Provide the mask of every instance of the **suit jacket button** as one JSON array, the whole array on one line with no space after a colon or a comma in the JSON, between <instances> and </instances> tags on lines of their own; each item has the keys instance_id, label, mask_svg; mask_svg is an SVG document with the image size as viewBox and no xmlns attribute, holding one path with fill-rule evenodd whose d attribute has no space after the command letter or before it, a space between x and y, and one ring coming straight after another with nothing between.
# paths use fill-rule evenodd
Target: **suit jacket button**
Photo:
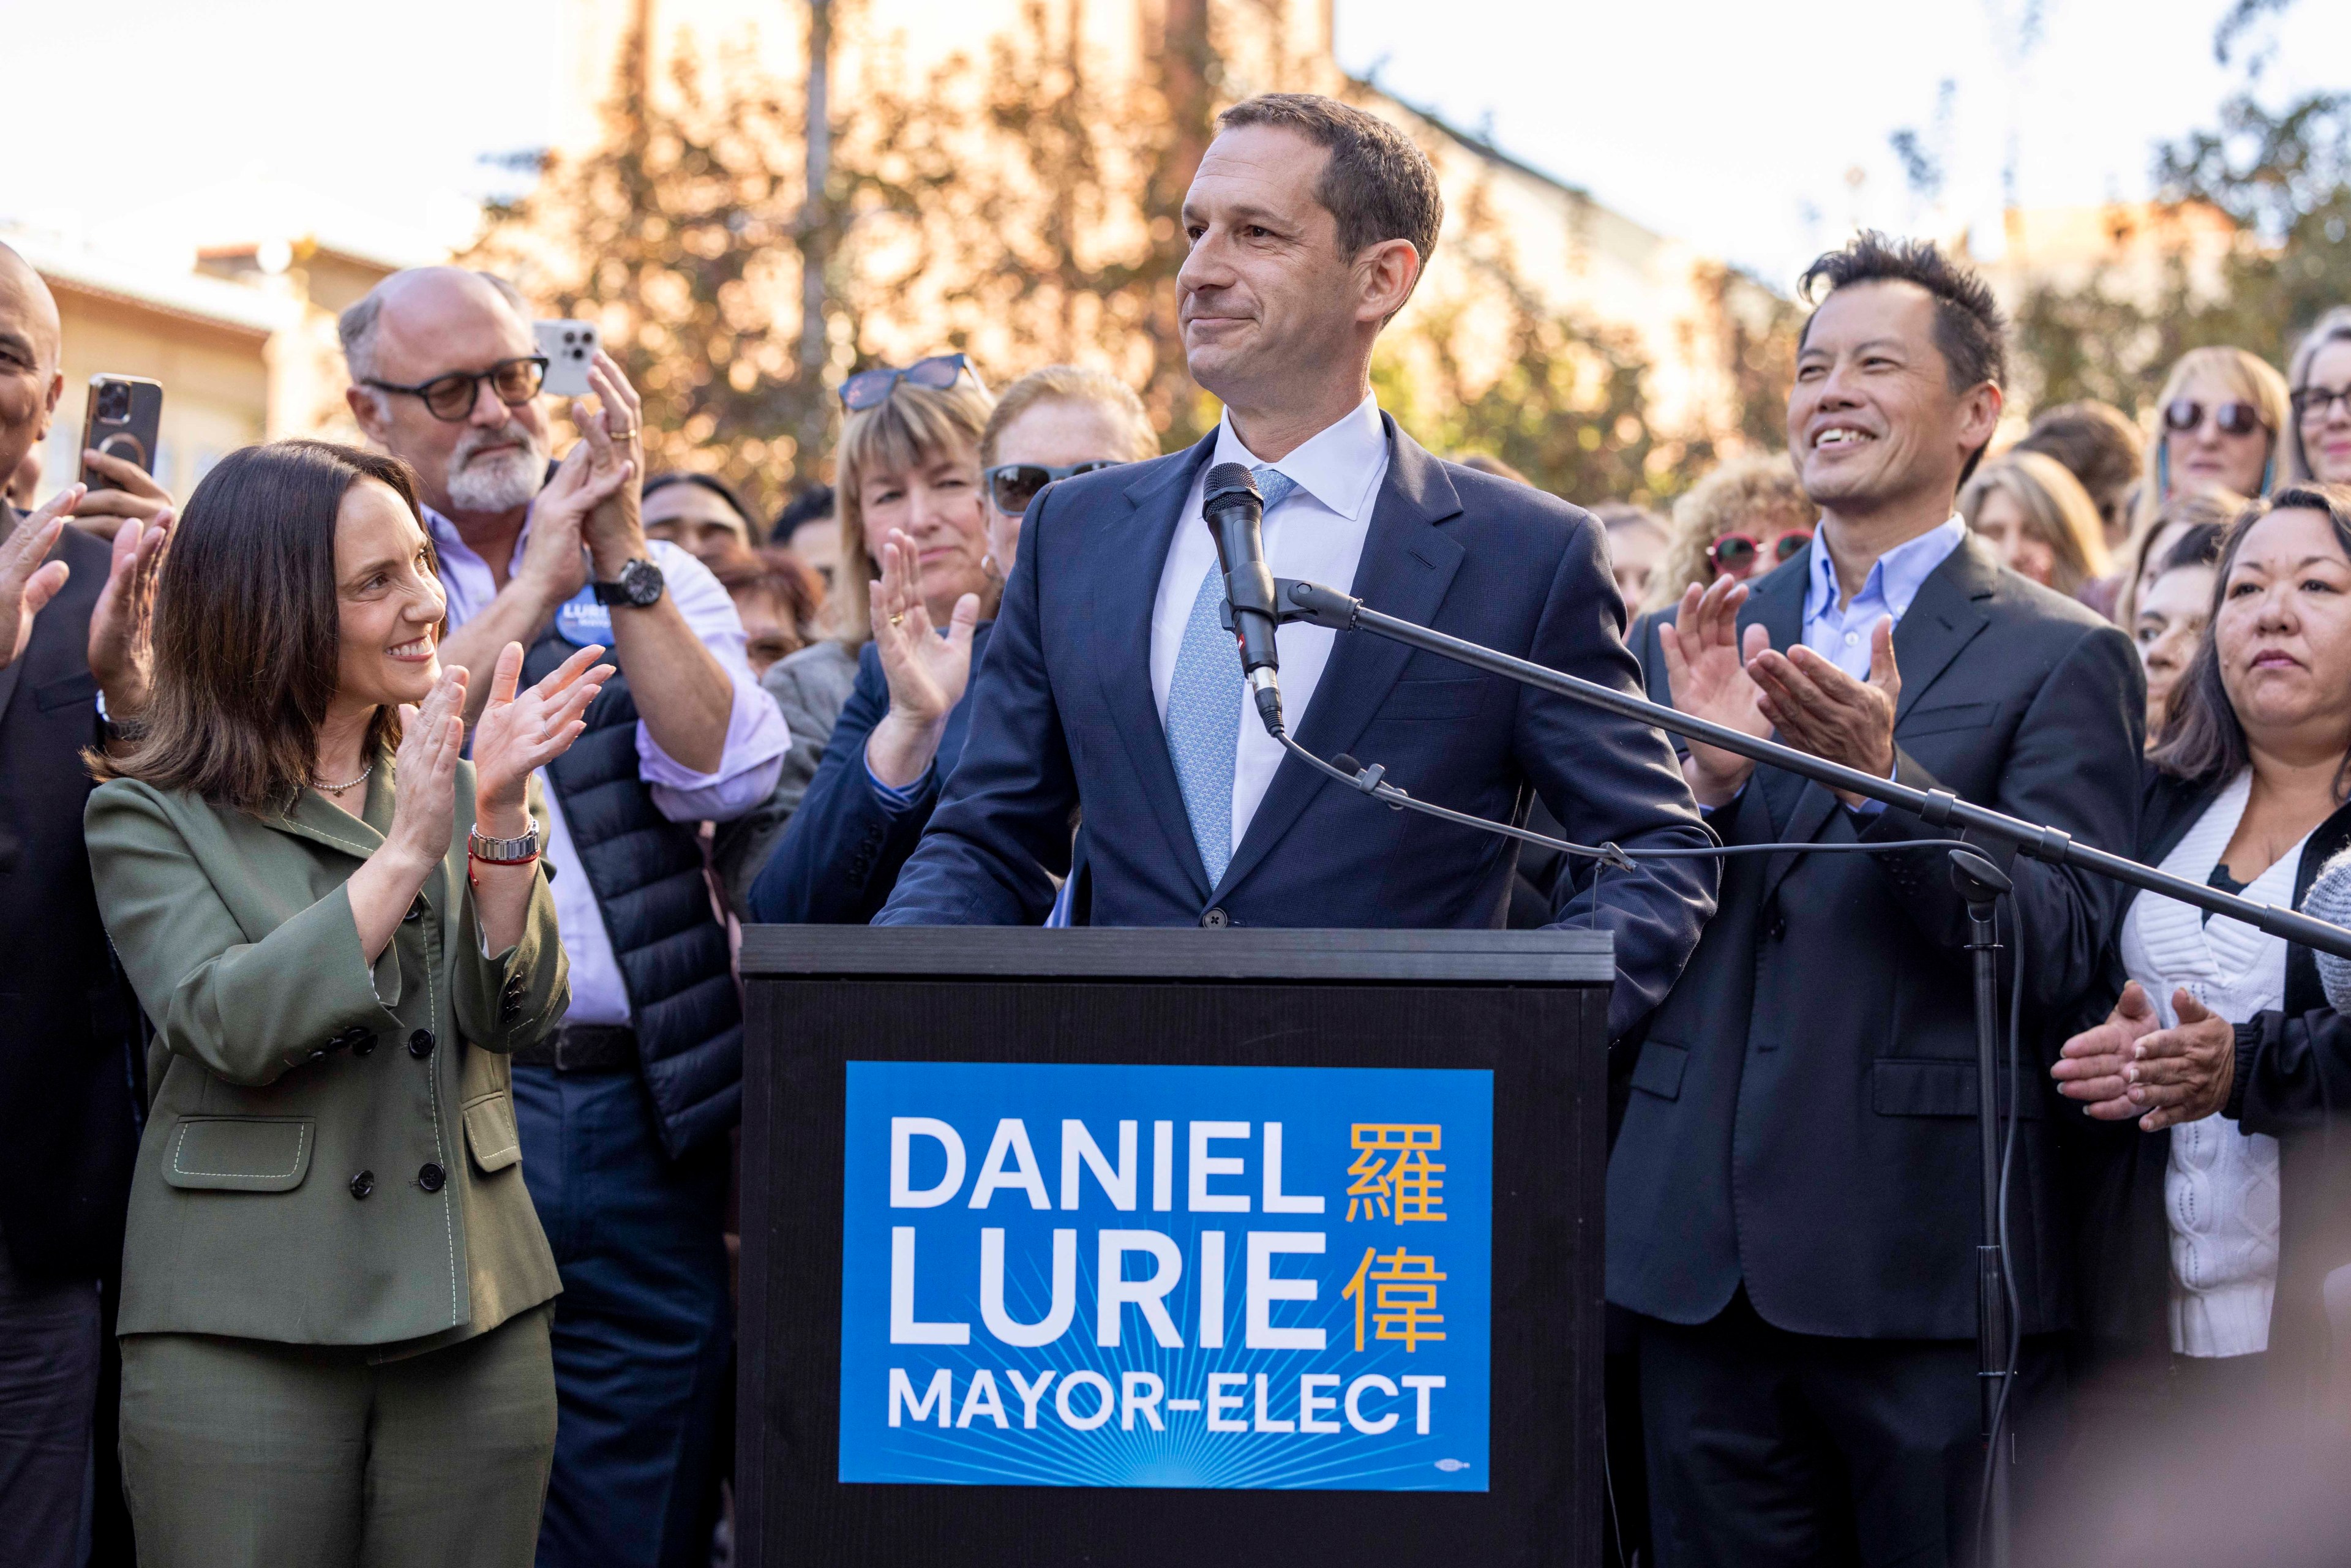
<instances>
[{"instance_id":1,"label":"suit jacket button","mask_svg":"<svg viewBox=\"0 0 2351 1568\"><path fill-rule=\"evenodd\" d=\"M352 1042L350 1049L354 1057L364 1057L371 1052L376 1043L376 1037L371 1033L364 1033Z\"/></svg>"},{"instance_id":2,"label":"suit jacket button","mask_svg":"<svg viewBox=\"0 0 2351 1568\"><path fill-rule=\"evenodd\" d=\"M416 1184L429 1194L438 1192L444 1186L447 1175L440 1164L428 1162L420 1168Z\"/></svg>"},{"instance_id":3,"label":"suit jacket button","mask_svg":"<svg viewBox=\"0 0 2351 1568\"><path fill-rule=\"evenodd\" d=\"M1228 913L1219 906L1211 906L1200 916L1199 925L1204 928L1223 928L1229 925L1230 918Z\"/></svg>"},{"instance_id":4,"label":"suit jacket button","mask_svg":"<svg viewBox=\"0 0 2351 1568\"><path fill-rule=\"evenodd\" d=\"M1771 940L1778 941L1785 939L1787 926L1784 917L1774 917L1769 927L1769 935Z\"/></svg>"},{"instance_id":5,"label":"suit jacket button","mask_svg":"<svg viewBox=\"0 0 2351 1568\"><path fill-rule=\"evenodd\" d=\"M421 895L413 901L402 916L403 923L414 923L422 920L426 913L426 905Z\"/></svg>"},{"instance_id":6,"label":"suit jacket button","mask_svg":"<svg viewBox=\"0 0 2351 1568\"><path fill-rule=\"evenodd\" d=\"M413 1057L422 1059L429 1056L435 1047L435 1038L431 1030L419 1029L413 1032L408 1040L408 1049Z\"/></svg>"},{"instance_id":7,"label":"suit jacket button","mask_svg":"<svg viewBox=\"0 0 2351 1568\"><path fill-rule=\"evenodd\" d=\"M351 1176L348 1188L354 1198L362 1200L368 1197L373 1190L374 1177L371 1170L363 1170Z\"/></svg>"}]
</instances>

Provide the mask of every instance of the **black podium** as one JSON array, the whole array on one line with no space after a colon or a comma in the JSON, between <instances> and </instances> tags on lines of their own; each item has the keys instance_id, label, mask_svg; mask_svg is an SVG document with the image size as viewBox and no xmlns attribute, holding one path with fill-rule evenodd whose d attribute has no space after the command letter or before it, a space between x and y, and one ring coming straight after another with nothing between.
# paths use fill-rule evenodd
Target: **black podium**
<instances>
[{"instance_id":1,"label":"black podium","mask_svg":"<svg viewBox=\"0 0 2351 1568\"><path fill-rule=\"evenodd\" d=\"M1602 1248L1608 937L1592 933L770 927L747 929L737 1560L761 1568L936 1565L1590 1564L1601 1557Z\"/></svg>"}]
</instances>

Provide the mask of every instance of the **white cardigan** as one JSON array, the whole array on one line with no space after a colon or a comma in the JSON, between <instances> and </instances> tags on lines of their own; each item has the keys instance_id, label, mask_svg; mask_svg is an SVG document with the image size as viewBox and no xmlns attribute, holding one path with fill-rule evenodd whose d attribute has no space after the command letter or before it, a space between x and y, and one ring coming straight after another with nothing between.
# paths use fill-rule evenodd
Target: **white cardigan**
<instances>
[{"instance_id":1,"label":"white cardigan","mask_svg":"<svg viewBox=\"0 0 2351 1568\"><path fill-rule=\"evenodd\" d=\"M2171 1235L2170 1342L2174 1353L2200 1357L2236 1356L2266 1350L2278 1260L2280 1147L2271 1136L2243 1134L2235 1124L2217 1114L2172 1128L2164 1197ZM2134 899L2123 926L2121 953L2127 974L2147 992L2165 1028L2177 1024L2171 995L2181 988L2219 1016L2235 1024L2283 1005L2286 943L2252 927L2169 899L2142 893ZM2251 791L2249 770L2225 788L2163 862L2162 870L2193 882L2207 882L2240 824ZM2290 905L2307 836L2243 890L2255 902Z\"/></svg>"}]
</instances>

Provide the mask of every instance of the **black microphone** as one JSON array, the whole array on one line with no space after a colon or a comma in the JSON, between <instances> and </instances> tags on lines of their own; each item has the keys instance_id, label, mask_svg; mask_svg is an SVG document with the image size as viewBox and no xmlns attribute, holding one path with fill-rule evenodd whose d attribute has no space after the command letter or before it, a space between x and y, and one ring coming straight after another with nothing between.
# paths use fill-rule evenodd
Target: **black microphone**
<instances>
[{"instance_id":1,"label":"black microphone","mask_svg":"<svg viewBox=\"0 0 2351 1568\"><path fill-rule=\"evenodd\" d=\"M1203 517L1214 537L1245 678L1258 712L1269 733L1279 737L1283 730L1279 684L1274 580L1265 559L1261 533L1263 500L1249 466L1230 462L1212 467L1207 477Z\"/></svg>"}]
</instances>

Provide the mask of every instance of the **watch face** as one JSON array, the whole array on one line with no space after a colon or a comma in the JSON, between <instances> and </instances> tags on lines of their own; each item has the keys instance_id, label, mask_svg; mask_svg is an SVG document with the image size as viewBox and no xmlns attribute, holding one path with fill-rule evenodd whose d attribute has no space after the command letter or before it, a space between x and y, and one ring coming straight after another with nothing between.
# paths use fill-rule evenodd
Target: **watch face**
<instances>
[{"instance_id":1,"label":"watch face","mask_svg":"<svg viewBox=\"0 0 2351 1568\"><path fill-rule=\"evenodd\" d=\"M648 607L658 601L664 586L662 571L648 559L631 559L622 569L618 582L628 603L637 607Z\"/></svg>"}]
</instances>

